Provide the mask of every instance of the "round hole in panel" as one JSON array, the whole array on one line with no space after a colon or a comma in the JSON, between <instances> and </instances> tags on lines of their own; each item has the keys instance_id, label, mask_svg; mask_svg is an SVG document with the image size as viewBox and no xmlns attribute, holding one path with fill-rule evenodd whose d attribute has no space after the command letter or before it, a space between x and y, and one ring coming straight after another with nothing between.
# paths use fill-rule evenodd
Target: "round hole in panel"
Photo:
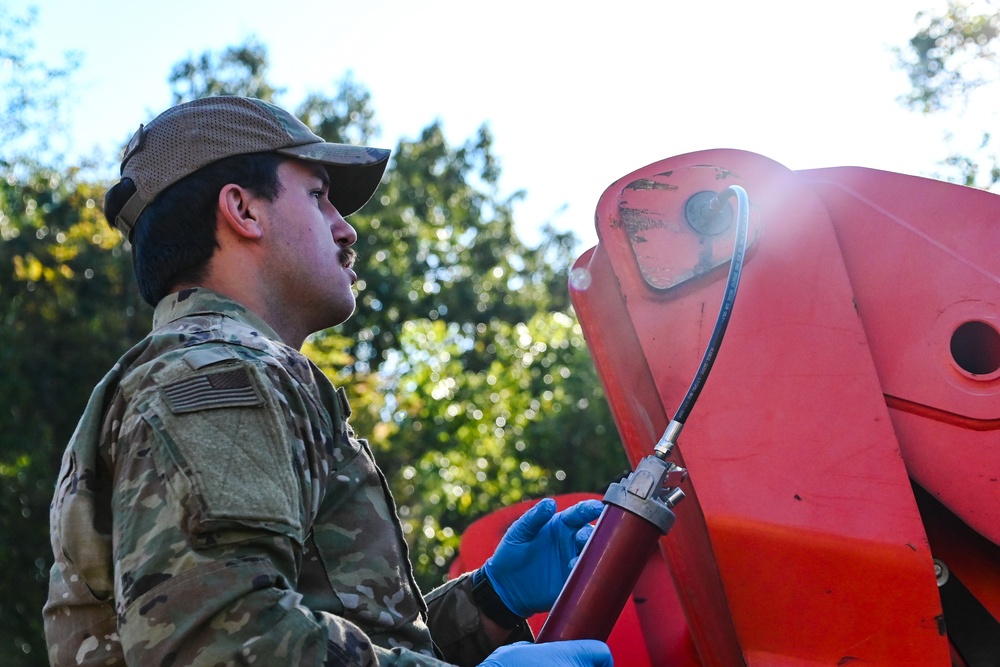
<instances>
[{"instance_id":1,"label":"round hole in panel","mask_svg":"<svg viewBox=\"0 0 1000 667\"><path fill-rule=\"evenodd\" d=\"M950 344L950 351L953 359L960 369L974 376L989 376L1000 370L1000 333L992 325L982 321L972 320L959 325L952 334Z\"/></svg>"}]
</instances>

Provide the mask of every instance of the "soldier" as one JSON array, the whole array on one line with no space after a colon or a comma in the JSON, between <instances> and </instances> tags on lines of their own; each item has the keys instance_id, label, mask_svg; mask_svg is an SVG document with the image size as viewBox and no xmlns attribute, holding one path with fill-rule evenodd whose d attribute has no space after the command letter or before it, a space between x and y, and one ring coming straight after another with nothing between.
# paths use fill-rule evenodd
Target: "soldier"
<instances>
[{"instance_id":1,"label":"soldier","mask_svg":"<svg viewBox=\"0 0 1000 667\"><path fill-rule=\"evenodd\" d=\"M392 499L367 443L353 434L346 397L298 350L309 333L343 323L354 312L354 230L344 219L371 199L390 155L381 149L326 143L288 112L259 100L218 96L175 106L138 129L125 149L119 182L106 195L105 216L130 240L140 292L155 309L152 333L125 354L96 388L64 455L51 513L54 560L44 618L52 665L476 665L611 665L610 653L603 642L585 641L533 645L524 618L551 607L601 507L595 500L557 513L551 499L541 501L514 524L485 566L423 596L417 588Z\"/></svg>"}]
</instances>

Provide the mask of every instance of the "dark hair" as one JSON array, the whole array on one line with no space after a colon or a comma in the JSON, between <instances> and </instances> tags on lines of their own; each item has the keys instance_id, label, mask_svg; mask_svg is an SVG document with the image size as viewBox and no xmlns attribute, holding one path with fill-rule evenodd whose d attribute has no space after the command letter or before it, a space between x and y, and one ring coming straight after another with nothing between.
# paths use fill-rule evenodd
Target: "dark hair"
<instances>
[{"instance_id":1,"label":"dark hair","mask_svg":"<svg viewBox=\"0 0 1000 667\"><path fill-rule=\"evenodd\" d=\"M130 236L133 264L141 297L153 307L180 282L195 283L202 279L208 262L217 248L215 211L219 192L226 184L237 184L270 201L280 193L281 187L277 172L279 166L286 158L275 153L255 153L226 158L211 164L185 177L162 192L140 215ZM109 190L105 198L104 216L112 226L117 215L136 189L133 180L125 178Z\"/></svg>"}]
</instances>

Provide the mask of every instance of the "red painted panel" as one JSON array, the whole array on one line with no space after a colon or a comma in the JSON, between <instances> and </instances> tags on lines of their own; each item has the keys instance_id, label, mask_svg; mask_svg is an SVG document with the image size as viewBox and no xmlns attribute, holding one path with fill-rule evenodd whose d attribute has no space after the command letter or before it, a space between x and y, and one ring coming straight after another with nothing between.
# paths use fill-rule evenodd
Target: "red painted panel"
<instances>
[{"instance_id":1,"label":"red painted panel","mask_svg":"<svg viewBox=\"0 0 1000 667\"><path fill-rule=\"evenodd\" d=\"M714 369L677 446L696 494L679 506L674 531L663 540L678 587L701 584L676 568L712 554L739 646L747 664L836 664L848 658L880 664L948 664L948 647L934 618L941 614L929 551L833 226L824 204L798 175L769 160L746 152L719 150L674 157L633 172L609 187L597 210L598 248L587 257L598 270L604 256L615 281L609 289L597 270L572 291L580 319L596 358L597 364L631 461L650 453L664 414L672 414L691 381L718 312L725 276L716 239L699 239L681 216L688 198L700 190L719 191L735 181L750 195L752 244L729 331ZM710 660L716 647L705 639L706 624L726 618L725 609L709 613L684 605L702 661ZM711 541L708 546L679 531L688 502L695 516L702 514ZM619 333L621 350L612 350Z\"/></svg>"},{"instance_id":2,"label":"red painted panel","mask_svg":"<svg viewBox=\"0 0 1000 667\"><path fill-rule=\"evenodd\" d=\"M1000 545L1000 413L1000 198L995 194L942 182L868 169L848 167L808 171L801 174L822 199L832 217L876 367L910 474L970 526Z\"/></svg>"},{"instance_id":3,"label":"red painted panel","mask_svg":"<svg viewBox=\"0 0 1000 667\"><path fill-rule=\"evenodd\" d=\"M1000 616L1000 505L997 501L1000 448L1000 196L915 177L855 167L794 172L758 155L727 149L676 156L635 171L609 186L596 209L599 244L577 260L570 291L630 462L649 455L690 384L716 319L725 281L733 228L691 228L684 213L692 194L740 184L751 200L751 243L729 331L710 377L671 458L691 472L674 527L660 542L663 559L651 558L610 641L619 664L797 666L837 664L936 665L964 664L946 639L931 557L931 548L994 616ZM522 508L511 508L486 519L463 536L463 562L481 563ZM940 507L921 491L919 508L910 476L943 503ZM644 658L619 654L643 638Z\"/></svg>"}]
</instances>

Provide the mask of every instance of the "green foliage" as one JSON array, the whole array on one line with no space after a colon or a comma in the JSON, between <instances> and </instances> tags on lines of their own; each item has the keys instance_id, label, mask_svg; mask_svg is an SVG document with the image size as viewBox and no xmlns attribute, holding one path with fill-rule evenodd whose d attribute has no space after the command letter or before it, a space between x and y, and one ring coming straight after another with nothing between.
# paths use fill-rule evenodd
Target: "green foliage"
<instances>
[{"instance_id":1,"label":"green foliage","mask_svg":"<svg viewBox=\"0 0 1000 667\"><path fill-rule=\"evenodd\" d=\"M18 156L30 151L37 159L53 150L52 139L57 136L64 110L61 101L66 99L70 76L78 64L78 56L67 54L65 63L57 68L32 59L32 43L30 36L36 17L36 10L29 10L25 16L13 15L6 6L0 4L0 89L3 93L0 97L0 164L6 169L12 168Z\"/></svg>"},{"instance_id":2,"label":"green foliage","mask_svg":"<svg viewBox=\"0 0 1000 667\"><path fill-rule=\"evenodd\" d=\"M371 443L391 478L406 533L414 547L414 560L421 583L426 587L440 583L458 544L458 538L472 520L502 506L528 498L579 490L601 491L627 471L627 466L577 322L564 312L538 312L528 321L514 323L494 319L488 324L471 325L439 320L409 320L403 327L399 349L383 367L379 391L363 393L356 423L370 425ZM471 354L492 360L482 370L470 369L466 361Z\"/></svg>"},{"instance_id":3,"label":"green foliage","mask_svg":"<svg viewBox=\"0 0 1000 667\"><path fill-rule=\"evenodd\" d=\"M997 42L1000 35L1000 2L993 0L974 2L963 0L948 0L946 7L940 13L922 12L917 15L917 31L905 47L894 49L899 65L909 76L911 89L898 100L908 108L927 114L945 112L957 106L965 110L970 105L974 92L987 86L997 86L998 80ZM940 177L969 186L990 188L1000 182L1000 162L991 144L992 134L983 130L978 146L963 147L960 153L953 153L942 161L945 172ZM950 132L945 139L950 144L952 137Z\"/></svg>"},{"instance_id":4,"label":"green foliage","mask_svg":"<svg viewBox=\"0 0 1000 667\"><path fill-rule=\"evenodd\" d=\"M911 91L900 100L911 108L927 113L943 110L959 99L965 99L972 90L997 80L995 43L1000 30L1000 3L990 0L975 5L961 0L949 0L943 13L922 12L917 15L918 31L910 40L907 48L896 49L897 57L910 78ZM975 11L980 8L986 11Z\"/></svg>"},{"instance_id":5,"label":"green foliage","mask_svg":"<svg viewBox=\"0 0 1000 667\"><path fill-rule=\"evenodd\" d=\"M271 101L283 91L272 86L267 80L267 58L266 47L255 39L251 38L241 45L225 49L219 54L207 52L196 58L192 57L177 64L173 69L168 80L173 92L172 105L202 97L217 95L239 95Z\"/></svg>"},{"instance_id":6,"label":"green foliage","mask_svg":"<svg viewBox=\"0 0 1000 667\"><path fill-rule=\"evenodd\" d=\"M0 521L5 546L0 551L0 581L5 593L0 599L0 649L6 653L5 664L36 664L46 662L40 616L51 558L48 543L48 508L62 451L94 385L127 347L149 328L148 308L137 313L138 298L127 253L122 249L118 235L108 228L96 203L104 198L102 188L36 165L29 168L27 177L19 180L10 169L0 176L0 387Z\"/></svg>"},{"instance_id":7,"label":"green foliage","mask_svg":"<svg viewBox=\"0 0 1000 667\"><path fill-rule=\"evenodd\" d=\"M485 126L475 138L456 150L447 145L441 127L434 123L416 141L402 141L397 148L389 176L379 192L380 207L373 207L374 214L351 217L359 235L358 251L361 255L358 313L349 325L358 334L355 354L361 367L378 366L389 350L398 348L403 323L423 318L475 325L497 319L522 322L538 311L567 307L565 281L559 274L562 267L539 266L538 253L523 246L514 234L511 207L513 199L501 200L496 196L496 170L491 150L491 138Z\"/></svg>"},{"instance_id":8,"label":"green foliage","mask_svg":"<svg viewBox=\"0 0 1000 667\"><path fill-rule=\"evenodd\" d=\"M369 92L354 81L350 73L340 83L335 97L331 98L317 92L310 93L305 100L296 110L296 115L319 135L329 142L356 144L369 144L378 136L380 131L376 122Z\"/></svg>"}]
</instances>

